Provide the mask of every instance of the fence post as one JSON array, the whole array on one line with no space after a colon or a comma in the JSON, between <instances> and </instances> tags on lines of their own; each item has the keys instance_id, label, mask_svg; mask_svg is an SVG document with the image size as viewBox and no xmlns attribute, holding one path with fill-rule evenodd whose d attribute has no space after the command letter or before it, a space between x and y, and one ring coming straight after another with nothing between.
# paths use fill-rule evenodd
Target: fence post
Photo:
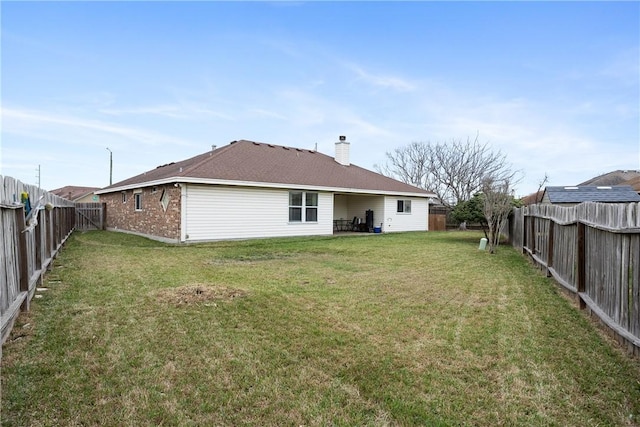
<instances>
[{"instance_id":1,"label":"fence post","mask_svg":"<svg viewBox=\"0 0 640 427\"><path fill-rule=\"evenodd\" d=\"M536 230L535 232L536 224L536 219L538 219L534 216L535 217L530 217L530 230L529 237L530 243L529 241L530 246L529 248L532 254L536 255Z\"/></svg>"},{"instance_id":2,"label":"fence post","mask_svg":"<svg viewBox=\"0 0 640 427\"><path fill-rule=\"evenodd\" d=\"M15 210L16 218L16 228L19 258L18 260L19 268L19 291L28 293L29 289L28 264L27 237L25 233L26 224L25 221L25 211L24 206ZM27 295L22 304L21 309L25 311L29 311L29 299Z\"/></svg>"},{"instance_id":3,"label":"fence post","mask_svg":"<svg viewBox=\"0 0 640 427\"><path fill-rule=\"evenodd\" d=\"M552 277L551 270L553 266L554 246L554 239L555 221L551 219L549 225L548 245L547 252L547 258L546 262L547 266L547 277Z\"/></svg>"},{"instance_id":4,"label":"fence post","mask_svg":"<svg viewBox=\"0 0 640 427\"><path fill-rule=\"evenodd\" d=\"M35 270L41 270L43 262L42 257L42 229L44 224L43 219L43 211L41 211L36 214L40 216L38 219L38 224L34 227L35 241L34 249L35 251L35 267L34 265Z\"/></svg>"},{"instance_id":5,"label":"fence post","mask_svg":"<svg viewBox=\"0 0 640 427\"><path fill-rule=\"evenodd\" d=\"M522 218L522 254L527 253L526 248L528 248L527 243L527 242L529 238L529 230L528 232L529 221L531 221L531 217L526 215L525 214Z\"/></svg>"},{"instance_id":6,"label":"fence post","mask_svg":"<svg viewBox=\"0 0 640 427\"><path fill-rule=\"evenodd\" d=\"M577 270L577 289L580 309L586 309L586 304L580 296L580 293L584 293L586 290L586 274L585 251L586 225L579 221L577 224L577 263L578 261Z\"/></svg>"},{"instance_id":7,"label":"fence post","mask_svg":"<svg viewBox=\"0 0 640 427\"><path fill-rule=\"evenodd\" d=\"M46 257L49 258L51 257L54 251L54 238L53 213L53 209L46 209L47 221L47 229L45 230L46 234Z\"/></svg>"}]
</instances>

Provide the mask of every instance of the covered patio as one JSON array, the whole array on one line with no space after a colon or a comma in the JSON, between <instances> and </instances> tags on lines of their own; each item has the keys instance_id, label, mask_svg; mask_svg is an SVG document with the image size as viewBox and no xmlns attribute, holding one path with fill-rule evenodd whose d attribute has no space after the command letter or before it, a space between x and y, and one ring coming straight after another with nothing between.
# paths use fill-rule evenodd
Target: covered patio
<instances>
[{"instance_id":1,"label":"covered patio","mask_svg":"<svg viewBox=\"0 0 640 427\"><path fill-rule=\"evenodd\" d=\"M335 194L334 199L333 222L333 232L374 232L374 228L382 228L384 205L384 196L374 195Z\"/></svg>"}]
</instances>

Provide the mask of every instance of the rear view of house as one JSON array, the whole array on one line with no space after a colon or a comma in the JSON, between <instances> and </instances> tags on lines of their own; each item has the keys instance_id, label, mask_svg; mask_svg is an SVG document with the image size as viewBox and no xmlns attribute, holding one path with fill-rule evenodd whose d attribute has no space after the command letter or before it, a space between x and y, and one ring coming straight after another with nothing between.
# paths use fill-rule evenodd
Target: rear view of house
<instances>
[{"instance_id":1,"label":"rear view of house","mask_svg":"<svg viewBox=\"0 0 640 427\"><path fill-rule=\"evenodd\" d=\"M333 234L335 230L352 229L369 231L375 228L383 232L426 231L428 226L428 200L435 194L351 164L349 157L350 145L343 136L336 144L336 158L311 150L241 140L185 160L167 164L120 182L96 192L107 205L107 225L109 229L130 232L169 242L191 242L230 239Z\"/></svg>"}]
</instances>

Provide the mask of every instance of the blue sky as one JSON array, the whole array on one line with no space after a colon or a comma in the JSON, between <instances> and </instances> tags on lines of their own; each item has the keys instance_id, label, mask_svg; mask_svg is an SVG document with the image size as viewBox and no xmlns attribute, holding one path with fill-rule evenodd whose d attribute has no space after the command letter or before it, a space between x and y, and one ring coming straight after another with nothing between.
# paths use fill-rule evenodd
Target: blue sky
<instances>
[{"instance_id":1,"label":"blue sky","mask_svg":"<svg viewBox=\"0 0 640 427\"><path fill-rule=\"evenodd\" d=\"M37 184L36 170L41 164L41 186L49 190L67 185L106 186L109 182L109 148L113 153L113 183L166 163L181 160L239 139L310 148L332 155L339 134L351 141L351 162L370 169L385 161L385 152L418 141L450 141L476 137L505 154L509 162L525 176L516 189L519 196L535 191L546 171L550 185L572 185L615 169L640 169L640 2L197 2L1 2L1 102L2 106L0 174Z\"/></svg>"}]
</instances>

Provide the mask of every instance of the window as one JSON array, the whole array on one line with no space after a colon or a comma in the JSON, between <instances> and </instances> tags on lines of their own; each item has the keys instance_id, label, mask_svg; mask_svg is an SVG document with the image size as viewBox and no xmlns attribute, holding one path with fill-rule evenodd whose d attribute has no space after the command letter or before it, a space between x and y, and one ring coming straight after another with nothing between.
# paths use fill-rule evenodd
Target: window
<instances>
[{"instance_id":1,"label":"window","mask_svg":"<svg viewBox=\"0 0 640 427\"><path fill-rule=\"evenodd\" d=\"M292 192L289 193L289 222L317 222L318 214L318 193L304 192Z\"/></svg>"},{"instance_id":2,"label":"window","mask_svg":"<svg viewBox=\"0 0 640 427\"><path fill-rule=\"evenodd\" d=\"M135 210L137 211L141 211L142 209L142 193L136 193L135 195L134 193L135 206Z\"/></svg>"},{"instance_id":3,"label":"window","mask_svg":"<svg viewBox=\"0 0 640 427\"><path fill-rule=\"evenodd\" d=\"M161 205L164 211L165 212L166 212L170 200L169 193L164 189L163 188L162 194L160 200Z\"/></svg>"},{"instance_id":4,"label":"window","mask_svg":"<svg viewBox=\"0 0 640 427\"><path fill-rule=\"evenodd\" d=\"M411 200L398 200L397 203L397 212L400 213L411 213Z\"/></svg>"},{"instance_id":5,"label":"window","mask_svg":"<svg viewBox=\"0 0 640 427\"><path fill-rule=\"evenodd\" d=\"M310 222L317 222L318 200L318 193L308 193L308 191L305 195L305 221Z\"/></svg>"},{"instance_id":6,"label":"window","mask_svg":"<svg viewBox=\"0 0 640 427\"><path fill-rule=\"evenodd\" d=\"M302 208L303 192L289 192L289 222L298 222L302 221Z\"/></svg>"},{"instance_id":7,"label":"window","mask_svg":"<svg viewBox=\"0 0 640 427\"><path fill-rule=\"evenodd\" d=\"M123 191L122 194L122 202L125 203L126 203L127 199L127 195L126 192Z\"/></svg>"}]
</instances>

